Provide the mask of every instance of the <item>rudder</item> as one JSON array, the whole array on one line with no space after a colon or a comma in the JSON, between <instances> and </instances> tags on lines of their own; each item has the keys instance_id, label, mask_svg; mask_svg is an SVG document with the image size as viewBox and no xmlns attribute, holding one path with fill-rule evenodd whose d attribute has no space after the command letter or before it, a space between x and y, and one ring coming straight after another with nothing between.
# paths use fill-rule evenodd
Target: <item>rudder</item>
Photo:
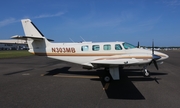
<instances>
[{"instance_id":1,"label":"rudder","mask_svg":"<svg viewBox=\"0 0 180 108\"><path fill-rule=\"evenodd\" d=\"M33 21L32 23L30 19L23 19L21 20L25 35L25 36L38 37L44 37L44 36L39 30L33 23Z\"/></svg>"}]
</instances>

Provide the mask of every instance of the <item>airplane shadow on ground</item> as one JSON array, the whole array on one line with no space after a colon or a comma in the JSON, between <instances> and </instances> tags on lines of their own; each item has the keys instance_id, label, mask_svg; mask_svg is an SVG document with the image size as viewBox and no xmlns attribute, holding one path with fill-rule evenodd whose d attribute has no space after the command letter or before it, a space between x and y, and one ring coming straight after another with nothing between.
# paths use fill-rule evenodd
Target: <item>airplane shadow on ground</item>
<instances>
[{"instance_id":1,"label":"airplane shadow on ground","mask_svg":"<svg viewBox=\"0 0 180 108\"><path fill-rule=\"evenodd\" d=\"M151 72L151 77L143 77L143 73L138 69L123 69L120 74L120 80L118 81L113 81L110 83L107 83L103 82L102 77L104 70L102 69L103 70L85 71L70 71L68 70L72 67L62 67L64 68L59 68L52 70L48 71L48 73L43 76L51 76L60 74L73 75L91 76L99 76L99 78L92 78L89 80L96 81L101 81L103 88L105 88L105 91L109 99L119 99L136 100L144 100L145 98L135 86L133 83L133 81L154 81L159 84L158 80L162 80L159 78L151 78L154 76L163 75L167 75L167 73L165 73ZM106 87L107 85L108 84L108 87Z\"/></svg>"}]
</instances>

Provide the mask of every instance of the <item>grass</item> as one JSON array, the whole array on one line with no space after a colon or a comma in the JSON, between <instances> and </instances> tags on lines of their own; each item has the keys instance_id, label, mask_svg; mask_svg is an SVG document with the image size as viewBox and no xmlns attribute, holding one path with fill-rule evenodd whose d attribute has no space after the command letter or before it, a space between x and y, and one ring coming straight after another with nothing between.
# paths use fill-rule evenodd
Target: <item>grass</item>
<instances>
[{"instance_id":1,"label":"grass","mask_svg":"<svg viewBox=\"0 0 180 108\"><path fill-rule=\"evenodd\" d=\"M16 51L18 50L14 51L0 51L0 59L3 58L12 58L19 57L29 56L33 55L26 50L22 50Z\"/></svg>"}]
</instances>

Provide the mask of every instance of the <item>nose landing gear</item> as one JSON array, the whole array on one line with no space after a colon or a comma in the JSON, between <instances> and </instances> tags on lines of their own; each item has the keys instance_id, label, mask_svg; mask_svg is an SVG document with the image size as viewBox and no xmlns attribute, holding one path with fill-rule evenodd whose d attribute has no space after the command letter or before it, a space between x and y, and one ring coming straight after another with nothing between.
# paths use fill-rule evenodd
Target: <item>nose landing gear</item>
<instances>
[{"instance_id":1,"label":"nose landing gear","mask_svg":"<svg viewBox=\"0 0 180 108\"><path fill-rule=\"evenodd\" d=\"M150 74L146 67L146 65L143 69L143 73L145 77L150 77Z\"/></svg>"}]
</instances>

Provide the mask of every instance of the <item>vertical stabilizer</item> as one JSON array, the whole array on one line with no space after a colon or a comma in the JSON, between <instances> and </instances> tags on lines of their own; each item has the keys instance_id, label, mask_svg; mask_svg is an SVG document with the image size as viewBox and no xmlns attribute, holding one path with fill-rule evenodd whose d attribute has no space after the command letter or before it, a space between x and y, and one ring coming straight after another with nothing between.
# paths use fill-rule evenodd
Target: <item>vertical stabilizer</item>
<instances>
[{"instance_id":1,"label":"vertical stabilizer","mask_svg":"<svg viewBox=\"0 0 180 108\"><path fill-rule=\"evenodd\" d=\"M28 45L29 49L29 52L36 54L37 53L46 53L46 49L47 47L50 43L39 30L33 23L30 19L23 19L21 20L25 35L26 36L21 37L24 38L28 39L27 40Z\"/></svg>"},{"instance_id":2,"label":"vertical stabilizer","mask_svg":"<svg viewBox=\"0 0 180 108\"><path fill-rule=\"evenodd\" d=\"M30 19L24 19L22 20L21 20L25 35L25 36L38 37L44 37L44 36L33 23L33 21L32 23Z\"/></svg>"}]
</instances>

